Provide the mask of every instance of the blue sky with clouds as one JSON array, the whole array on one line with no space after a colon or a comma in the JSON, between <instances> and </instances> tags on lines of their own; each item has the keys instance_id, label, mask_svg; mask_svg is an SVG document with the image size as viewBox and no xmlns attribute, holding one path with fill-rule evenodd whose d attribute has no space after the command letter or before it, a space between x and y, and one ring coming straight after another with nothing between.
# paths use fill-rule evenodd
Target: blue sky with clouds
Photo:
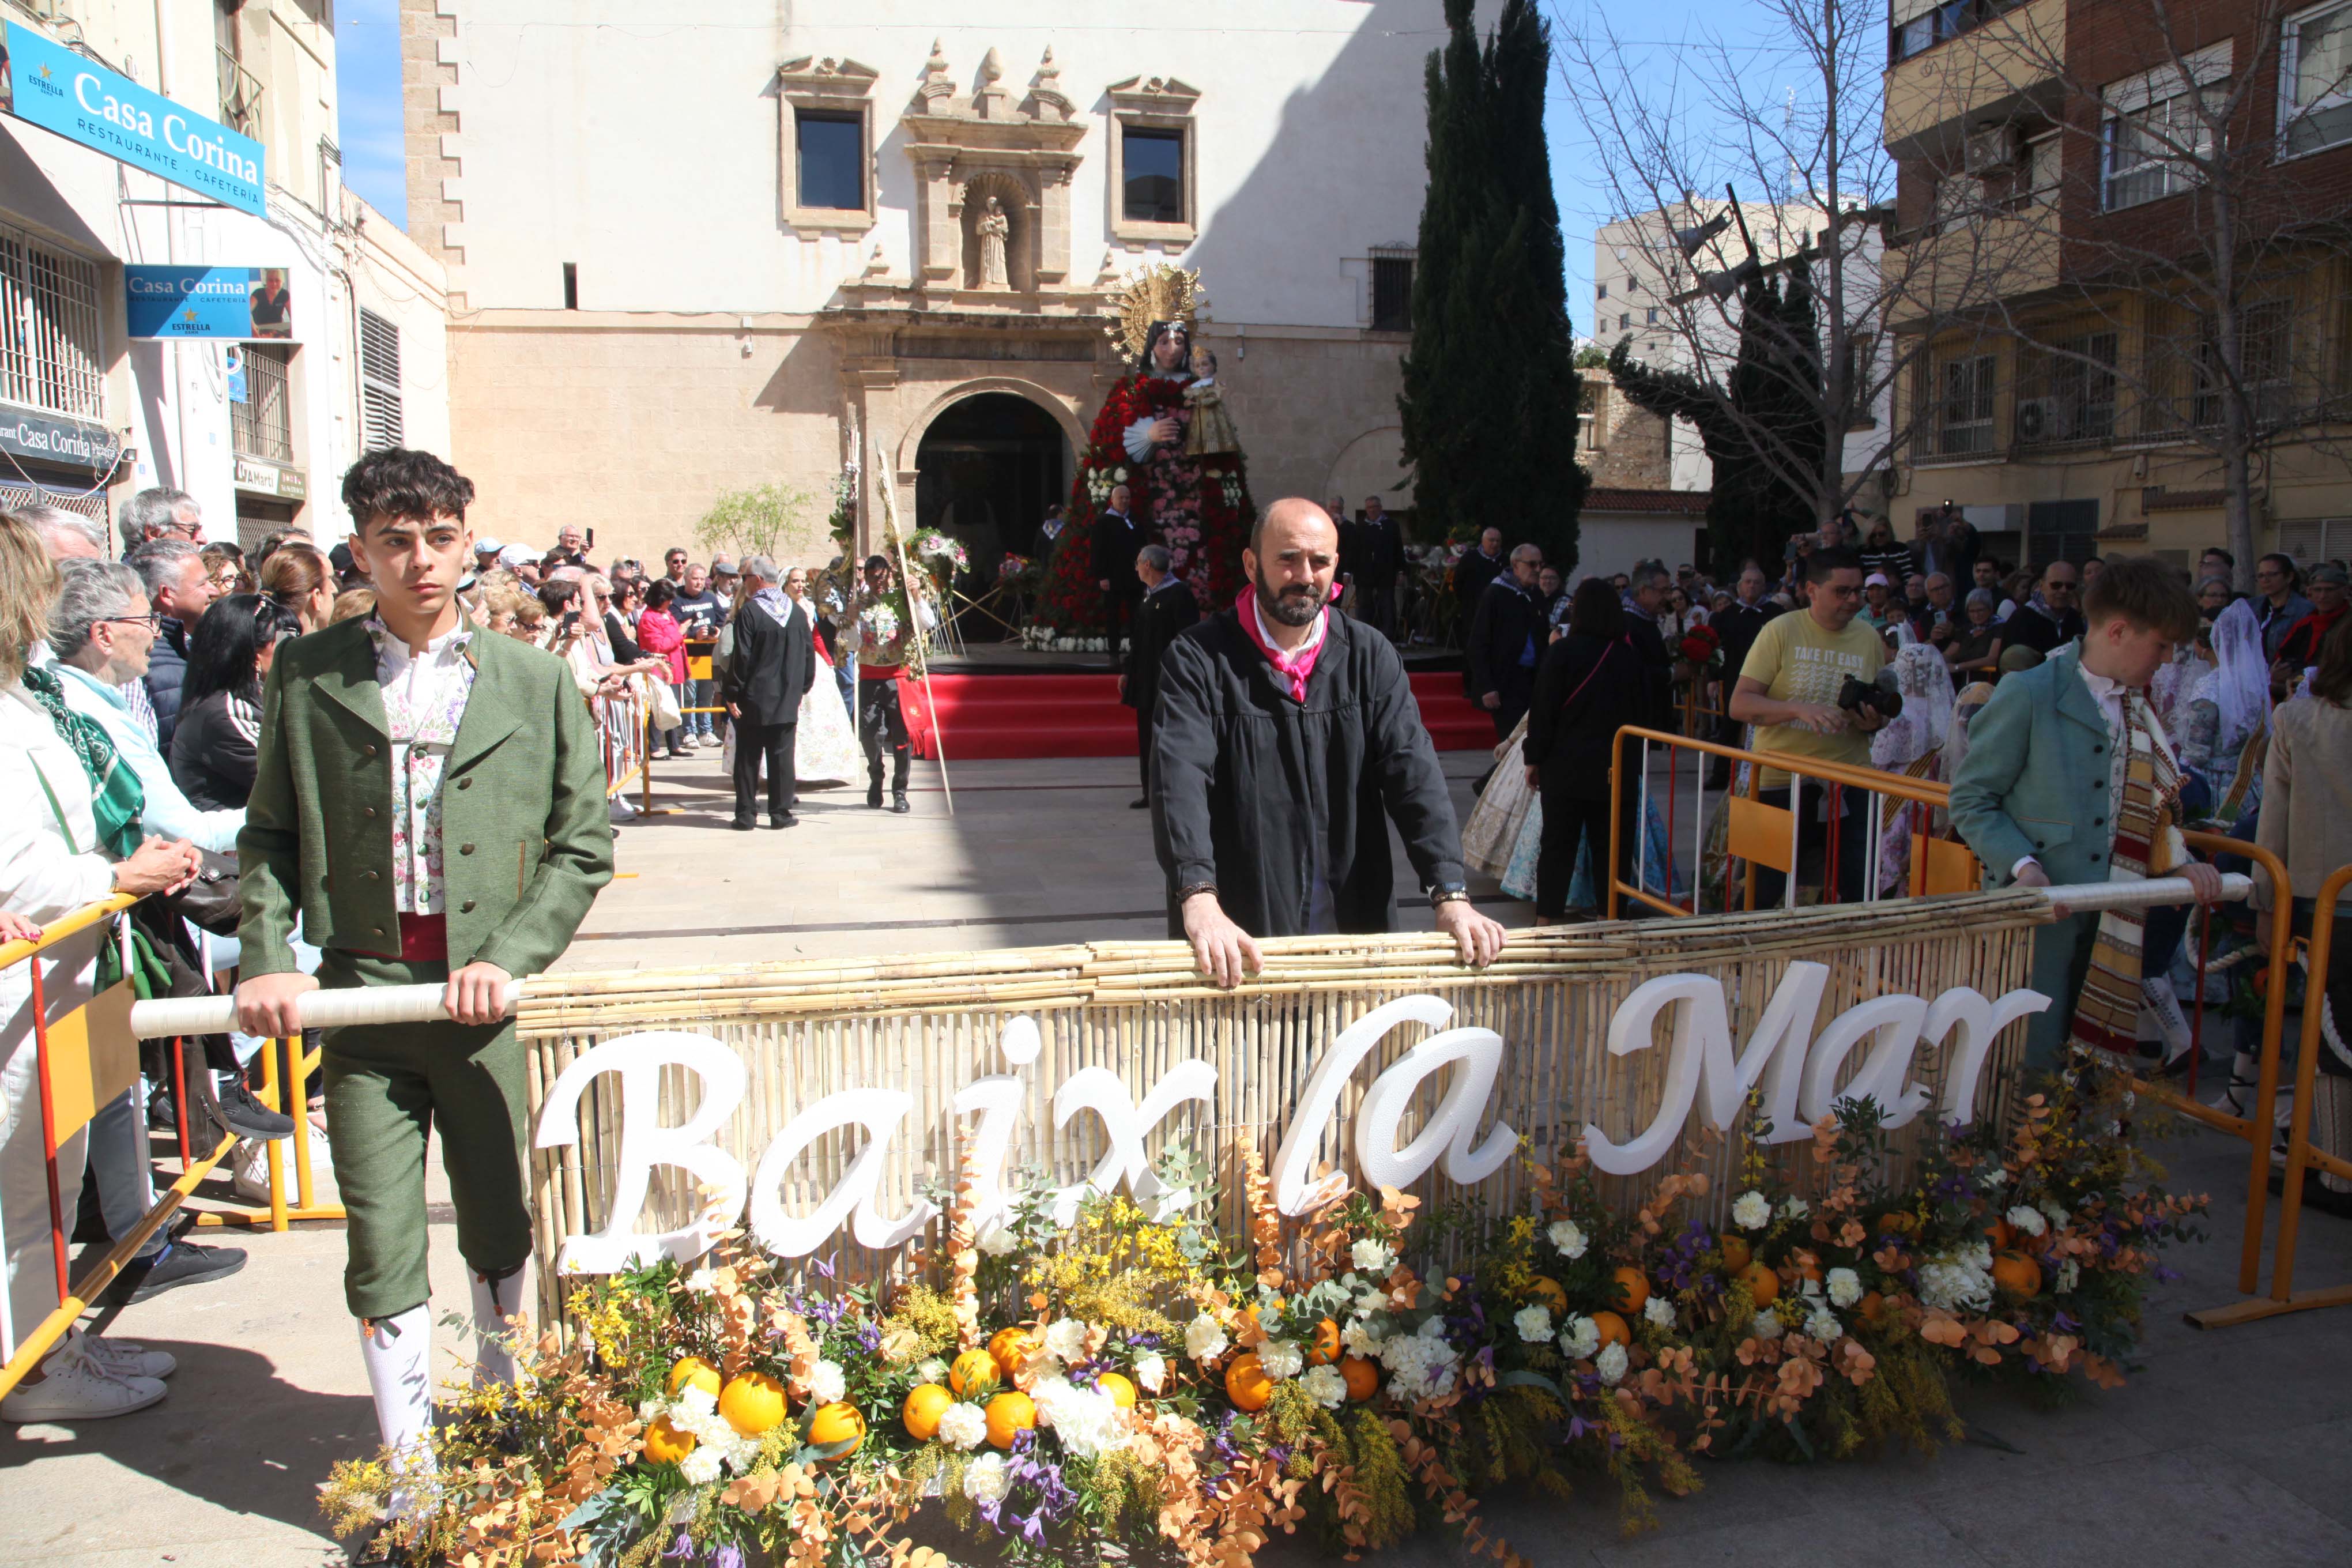
<instances>
[{"instance_id":1,"label":"blue sky with clouds","mask_svg":"<svg viewBox=\"0 0 2352 1568\"><path fill-rule=\"evenodd\" d=\"M405 194L396 0L343 0L337 13L337 42L341 80L341 145L345 183L379 210L405 227ZM1677 54L1709 31L1740 46L1763 46L1751 54L1759 71L1771 71L1793 63L1785 53L1769 48L1770 11L1743 0L1543 0L1556 30L1591 26L1603 16L1645 72L1671 72ZM1556 72L1546 126L1566 247L1570 314L1580 333L1591 330L1591 235L1609 215L1601 209L1607 187L1589 177L1597 152L1586 143L1566 95L1570 89Z\"/></svg>"}]
</instances>

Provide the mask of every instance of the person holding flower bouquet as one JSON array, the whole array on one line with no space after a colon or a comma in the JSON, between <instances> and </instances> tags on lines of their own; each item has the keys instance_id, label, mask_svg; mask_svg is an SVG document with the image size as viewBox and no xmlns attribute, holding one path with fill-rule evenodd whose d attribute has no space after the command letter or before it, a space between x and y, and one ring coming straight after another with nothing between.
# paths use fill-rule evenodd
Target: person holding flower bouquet
<instances>
[{"instance_id":1,"label":"person holding flower bouquet","mask_svg":"<svg viewBox=\"0 0 2352 1568\"><path fill-rule=\"evenodd\" d=\"M858 734L866 756L869 774L868 807L883 807L883 752L887 748L894 757L890 810L900 815L911 810L907 795L911 754L908 730L900 703L898 685L908 656L909 640L926 635L937 621L918 592L898 593L888 558L877 552L864 563L864 586L857 592L853 624L856 636Z\"/></svg>"}]
</instances>

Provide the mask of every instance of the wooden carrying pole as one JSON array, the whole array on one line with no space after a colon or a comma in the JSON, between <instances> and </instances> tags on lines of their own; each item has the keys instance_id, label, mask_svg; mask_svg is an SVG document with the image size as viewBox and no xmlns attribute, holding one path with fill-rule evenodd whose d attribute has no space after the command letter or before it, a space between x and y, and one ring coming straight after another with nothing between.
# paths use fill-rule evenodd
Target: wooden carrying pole
<instances>
[{"instance_id":1,"label":"wooden carrying pole","mask_svg":"<svg viewBox=\"0 0 2352 1568\"><path fill-rule=\"evenodd\" d=\"M941 773L942 789L949 816L955 815L944 743L944 728L935 694L929 683L929 661L922 647L923 632L919 620L918 598L896 510L893 482L882 461L883 455L878 438L875 445L875 472L887 533L898 563L898 573L908 604L909 623L908 633L923 688Z\"/></svg>"}]
</instances>

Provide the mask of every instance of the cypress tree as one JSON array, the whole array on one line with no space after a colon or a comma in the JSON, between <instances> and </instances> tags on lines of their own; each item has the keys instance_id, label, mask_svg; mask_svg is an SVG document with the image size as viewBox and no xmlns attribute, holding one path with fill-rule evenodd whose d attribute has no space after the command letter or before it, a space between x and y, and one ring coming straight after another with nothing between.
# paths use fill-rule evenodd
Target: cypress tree
<instances>
[{"instance_id":1,"label":"cypress tree","mask_svg":"<svg viewBox=\"0 0 2352 1568\"><path fill-rule=\"evenodd\" d=\"M1579 386L1565 299L1564 250L1541 121L1549 60L1549 27L1529 0L1509 0L1482 50L1475 29L1473 0L1444 0L1451 39L1427 66L1428 176L1412 300L1412 346L1405 360L1399 405L1419 519L1449 539L1473 538L1486 525L1503 529L1507 546L1532 541L1566 574L1575 563L1577 516L1588 480L1575 458Z\"/></svg>"}]
</instances>

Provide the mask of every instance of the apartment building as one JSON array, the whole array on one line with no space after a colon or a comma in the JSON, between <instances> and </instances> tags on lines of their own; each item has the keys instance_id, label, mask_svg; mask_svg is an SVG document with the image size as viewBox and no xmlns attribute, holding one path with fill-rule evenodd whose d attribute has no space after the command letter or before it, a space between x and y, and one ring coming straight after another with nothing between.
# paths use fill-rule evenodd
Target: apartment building
<instances>
[{"instance_id":1,"label":"apartment building","mask_svg":"<svg viewBox=\"0 0 2352 1568\"><path fill-rule=\"evenodd\" d=\"M2340 231L2352 195L2352 2L2173 0L2168 26L2144 0L1893 0L1885 85L1885 142L1900 167L1895 247L1916 285L1890 314L1890 330L1927 340L1904 392L1915 420L1896 473L1904 519L1955 504L2002 549L2027 562L2145 550L2187 564L2207 545L2229 543L2232 492L2247 497L2249 525L2240 551L2284 549L2304 559L2352 552L2352 478L2342 437L2352 374L2352 252Z\"/></svg>"},{"instance_id":2,"label":"apartment building","mask_svg":"<svg viewBox=\"0 0 2352 1568\"><path fill-rule=\"evenodd\" d=\"M175 0L170 5L126 5L106 0L0 0L7 63L0 95L0 505L38 501L102 516L135 489L163 483L188 490L201 502L210 534L251 544L270 529L295 523L329 541L349 531L336 493L341 472L362 450L396 443L448 450L443 268L341 184L332 0Z\"/></svg>"}]
</instances>

